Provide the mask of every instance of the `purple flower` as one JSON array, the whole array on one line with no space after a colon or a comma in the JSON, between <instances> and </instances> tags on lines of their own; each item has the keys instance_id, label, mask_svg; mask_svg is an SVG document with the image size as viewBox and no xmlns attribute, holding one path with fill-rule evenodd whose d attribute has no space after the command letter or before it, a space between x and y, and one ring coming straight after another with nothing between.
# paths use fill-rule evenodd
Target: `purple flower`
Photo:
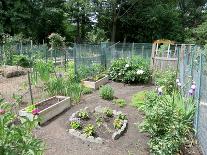
<instances>
[{"instance_id":1,"label":"purple flower","mask_svg":"<svg viewBox=\"0 0 207 155\"><path fill-rule=\"evenodd\" d=\"M192 84L191 88L194 92L196 88L196 85L194 84Z\"/></svg>"},{"instance_id":2,"label":"purple flower","mask_svg":"<svg viewBox=\"0 0 207 155\"><path fill-rule=\"evenodd\" d=\"M190 96L193 96L194 94L194 92L191 88L188 93L189 93Z\"/></svg>"},{"instance_id":3,"label":"purple flower","mask_svg":"<svg viewBox=\"0 0 207 155\"><path fill-rule=\"evenodd\" d=\"M39 115L40 111L39 109L34 109L33 111L32 109L32 114L35 115Z\"/></svg>"},{"instance_id":4,"label":"purple flower","mask_svg":"<svg viewBox=\"0 0 207 155\"><path fill-rule=\"evenodd\" d=\"M0 115L1 115L5 114L5 110L1 109L0 110Z\"/></svg>"}]
</instances>

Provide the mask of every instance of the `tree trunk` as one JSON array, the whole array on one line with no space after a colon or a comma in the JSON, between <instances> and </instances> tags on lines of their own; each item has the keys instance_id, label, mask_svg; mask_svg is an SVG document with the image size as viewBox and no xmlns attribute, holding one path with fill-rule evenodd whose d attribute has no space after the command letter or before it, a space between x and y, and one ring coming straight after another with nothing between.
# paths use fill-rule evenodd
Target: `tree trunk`
<instances>
[{"instance_id":1,"label":"tree trunk","mask_svg":"<svg viewBox=\"0 0 207 155\"><path fill-rule=\"evenodd\" d=\"M80 37L81 39L80 34L80 19L78 15L77 20L77 35L76 42L79 43L80 43Z\"/></svg>"},{"instance_id":2,"label":"tree trunk","mask_svg":"<svg viewBox=\"0 0 207 155\"><path fill-rule=\"evenodd\" d=\"M111 42L115 42L116 40L115 41L116 37L116 31L117 21L117 17L115 17L117 16L113 17L113 26L112 33Z\"/></svg>"}]
</instances>

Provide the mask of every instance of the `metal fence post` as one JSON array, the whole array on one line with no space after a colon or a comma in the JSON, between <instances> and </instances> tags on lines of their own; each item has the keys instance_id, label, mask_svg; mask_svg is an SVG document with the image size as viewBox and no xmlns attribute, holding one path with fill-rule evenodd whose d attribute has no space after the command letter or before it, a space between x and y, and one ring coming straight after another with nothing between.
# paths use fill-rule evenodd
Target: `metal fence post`
<instances>
[{"instance_id":1,"label":"metal fence post","mask_svg":"<svg viewBox=\"0 0 207 155\"><path fill-rule=\"evenodd\" d=\"M201 51L200 52L200 57L199 72L199 76L198 91L198 99L196 107L196 136L198 136L199 121L200 109L200 104L201 92L202 76L203 62L203 55Z\"/></svg>"}]
</instances>

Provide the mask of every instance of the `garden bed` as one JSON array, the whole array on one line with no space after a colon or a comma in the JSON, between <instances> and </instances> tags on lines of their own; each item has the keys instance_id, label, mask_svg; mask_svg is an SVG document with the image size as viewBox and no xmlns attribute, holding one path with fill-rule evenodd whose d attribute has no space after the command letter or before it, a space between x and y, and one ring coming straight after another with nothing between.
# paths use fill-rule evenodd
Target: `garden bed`
<instances>
[{"instance_id":1,"label":"garden bed","mask_svg":"<svg viewBox=\"0 0 207 155\"><path fill-rule=\"evenodd\" d=\"M71 106L70 101L70 97L60 96L55 96L53 97L52 97L43 101L39 102L35 104L35 108L39 110L38 118L40 118L39 124L43 124L49 120L62 112L66 109L70 107ZM32 113L27 111L27 107L19 111L19 115L22 116L28 117L31 121L34 117Z\"/></svg>"},{"instance_id":2,"label":"garden bed","mask_svg":"<svg viewBox=\"0 0 207 155\"><path fill-rule=\"evenodd\" d=\"M85 108L79 110L72 114L69 120L70 120L70 126L69 133L76 137L83 139L81 140L97 143L103 143L104 141L112 139L112 140L116 140L120 138L126 130L128 121L126 115L124 114L120 111L112 110L111 108L98 106L93 111L89 111L87 106ZM91 128L87 127L90 126Z\"/></svg>"},{"instance_id":3,"label":"garden bed","mask_svg":"<svg viewBox=\"0 0 207 155\"><path fill-rule=\"evenodd\" d=\"M97 89L101 86L106 84L106 82L107 84L109 79L107 75L105 75L105 76L100 79L99 79L96 81L90 78L86 79L82 81L84 86L91 88L96 90Z\"/></svg>"}]
</instances>

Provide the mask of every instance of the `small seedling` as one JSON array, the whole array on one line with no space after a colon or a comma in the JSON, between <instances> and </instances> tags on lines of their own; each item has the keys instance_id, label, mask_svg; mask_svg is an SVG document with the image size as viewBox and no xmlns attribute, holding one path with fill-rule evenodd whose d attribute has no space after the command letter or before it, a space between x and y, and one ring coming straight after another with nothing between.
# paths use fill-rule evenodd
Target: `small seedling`
<instances>
[{"instance_id":1,"label":"small seedling","mask_svg":"<svg viewBox=\"0 0 207 155\"><path fill-rule=\"evenodd\" d=\"M126 120L127 118L125 114L119 114L117 118L122 120Z\"/></svg>"}]
</instances>

